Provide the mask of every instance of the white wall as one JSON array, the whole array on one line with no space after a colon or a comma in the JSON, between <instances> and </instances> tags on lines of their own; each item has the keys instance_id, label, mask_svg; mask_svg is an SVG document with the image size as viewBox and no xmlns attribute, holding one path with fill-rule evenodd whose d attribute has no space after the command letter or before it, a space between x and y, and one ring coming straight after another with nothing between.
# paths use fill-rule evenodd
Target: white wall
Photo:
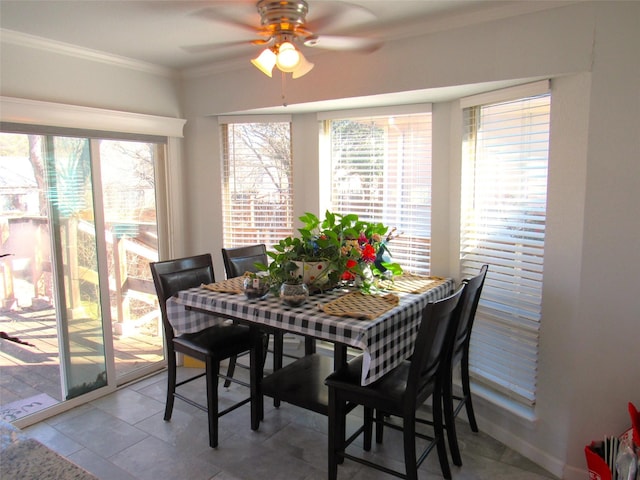
<instances>
[{"instance_id":1,"label":"white wall","mask_svg":"<svg viewBox=\"0 0 640 480\"><path fill-rule=\"evenodd\" d=\"M604 7L599 10L589 104L590 108L587 147L585 216L582 261L579 277L581 283L577 320L573 325L571 345L575 345L571 366L575 375L571 401L572 413L568 443L575 446L582 438L601 437L602 433L619 431L629 423L620 421L620 413L613 408L632 400L637 407L640 403L640 299L637 275L640 264L640 217L637 212L640 198L640 4L630 2L615 8ZM580 455L572 451L568 456L569 464L576 465Z\"/></svg>"},{"instance_id":2,"label":"white wall","mask_svg":"<svg viewBox=\"0 0 640 480\"><path fill-rule=\"evenodd\" d=\"M373 55L323 54L312 58L317 67L307 76L287 83L285 93L289 104L487 82L545 77L552 78L552 114L548 217L538 398L534 423L477 397L481 429L499 438L558 475L568 479L585 479L584 445L591 440L622 430L629 424L625 407L629 400L640 406L640 296L636 278L640 260L640 221L636 212L640 199L640 2L582 2L566 7L451 29L432 29L433 33L387 45ZM184 199L176 199L186 227L173 231L178 245L174 253L219 252L222 245L220 202L220 147L214 115L281 104L280 78L268 79L252 67L222 74L188 77L180 86L169 77L34 51L2 44L1 95L12 96L188 118L185 134L185 160L176 167L183 176ZM457 276L457 226L459 201L460 119L457 100L452 99L434 104L434 205L440 213L434 214L433 270L437 274ZM319 209L317 127L313 114L295 114L293 118L296 212ZM215 254L217 274L222 275L222 264Z\"/></svg>"},{"instance_id":3,"label":"white wall","mask_svg":"<svg viewBox=\"0 0 640 480\"><path fill-rule=\"evenodd\" d=\"M437 33L388 45L373 55L319 55L313 58L317 68L308 76L287 83L285 92L289 104L513 79L552 78L552 113L548 219L538 395L534 422L478 398L482 428L558 475L570 479L586 478L583 447L593 439L625 429L629 422L626 411L628 400L640 405L639 291L635 278L640 262L640 223L635 210L640 201L640 137L638 133L640 69L640 2L590 2ZM458 271L456 246L459 204L460 114L456 100L434 104L434 207L433 272L456 277ZM185 81L185 114L190 119L281 104L280 78L269 79L250 67L235 72L190 78ZM317 210L317 125L311 116L293 116L296 179L299 183L295 199L298 210ZM219 178L218 157L209 154L206 139L190 137L187 144L189 167L200 176ZM194 251L220 251L219 224L200 225L191 245ZM205 194L209 202L220 197L219 183L212 181ZM197 189L191 189L190 205L202 204L206 197Z\"/></svg>"},{"instance_id":4,"label":"white wall","mask_svg":"<svg viewBox=\"0 0 640 480\"><path fill-rule=\"evenodd\" d=\"M79 54L71 56L58 52L38 49L38 45L27 46L5 41L4 34L0 58L1 81L0 86L3 96L68 104L171 117L181 117L181 111L177 90L179 83L171 72L155 67L143 65L138 68L131 68L129 63L120 63L104 58Z\"/></svg>"}]
</instances>

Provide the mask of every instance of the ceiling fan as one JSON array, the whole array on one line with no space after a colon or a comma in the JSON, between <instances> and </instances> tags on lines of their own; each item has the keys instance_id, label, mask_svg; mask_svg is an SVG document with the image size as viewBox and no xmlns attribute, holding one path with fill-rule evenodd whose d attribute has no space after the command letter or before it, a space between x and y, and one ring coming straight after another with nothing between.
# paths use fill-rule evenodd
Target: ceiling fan
<instances>
[{"instance_id":1,"label":"ceiling fan","mask_svg":"<svg viewBox=\"0 0 640 480\"><path fill-rule=\"evenodd\" d=\"M211 19L228 23L254 32L259 38L247 42L264 47L263 51L250 62L270 78L275 67L283 72L291 73L293 78L299 78L310 71L315 66L305 58L300 47L313 47L334 50L345 50L367 52L375 51L381 44L378 40L364 37L322 35L315 32L316 28L321 29L346 18L355 18L354 11L360 13L359 18L373 15L361 7L345 2L332 2L331 12L311 22L306 22L310 7L305 0L260 0L255 4L260 17L260 26L249 25L231 18L224 18L219 11L206 13Z\"/></svg>"}]
</instances>

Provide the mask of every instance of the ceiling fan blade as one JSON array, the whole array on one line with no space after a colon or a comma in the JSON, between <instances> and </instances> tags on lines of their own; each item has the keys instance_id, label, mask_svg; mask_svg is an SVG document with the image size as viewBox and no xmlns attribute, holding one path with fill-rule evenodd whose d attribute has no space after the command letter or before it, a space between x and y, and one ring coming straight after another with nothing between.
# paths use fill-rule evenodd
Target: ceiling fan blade
<instances>
[{"instance_id":1,"label":"ceiling fan blade","mask_svg":"<svg viewBox=\"0 0 640 480\"><path fill-rule=\"evenodd\" d=\"M370 53L377 50L382 46L382 42L380 40L361 37L338 36L326 35L319 35L306 38L303 45L315 48L321 48L331 50L336 50L357 51L366 53Z\"/></svg>"},{"instance_id":2,"label":"ceiling fan blade","mask_svg":"<svg viewBox=\"0 0 640 480\"><path fill-rule=\"evenodd\" d=\"M310 31L319 32L329 30L333 30L348 29L377 19L375 14L365 7L349 3L332 1L330 2L320 2L310 5L309 17L306 26Z\"/></svg>"},{"instance_id":3,"label":"ceiling fan blade","mask_svg":"<svg viewBox=\"0 0 640 480\"><path fill-rule=\"evenodd\" d=\"M243 16L246 20L240 18L232 15L225 11L225 8L209 7L200 9L191 13L191 15L201 17L211 21L220 23L241 29L255 34L260 24L260 19L255 9L255 5L252 4L253 9L249 10L244 8L245 11ZM227 6L234 2L226 2L226 6ZM243 2L238 2L242 4Z\"/></svg>"}]
</instances>

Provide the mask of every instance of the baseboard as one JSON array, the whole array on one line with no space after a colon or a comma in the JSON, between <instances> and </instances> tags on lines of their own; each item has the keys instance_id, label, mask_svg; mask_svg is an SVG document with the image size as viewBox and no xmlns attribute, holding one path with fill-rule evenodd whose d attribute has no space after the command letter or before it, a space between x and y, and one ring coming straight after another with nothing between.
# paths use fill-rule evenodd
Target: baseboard
<instances>
[{"instance_id":1,"label":"baseboard","mask_svg":"<svg viewBox=\"0 0 640 480\"><path fill-rule=\"evenodd\" d=\"M570 466L565 466L564 471L563 480L584 480L589 477L588 470L583 468L579 468Z\"/></svg>"},{"instance_id":2,"label":"baseboard","mask_svg":"<svg viewBox=\"0 0 640 480\"><path fill-rule=\"evenodd\" d=\"M494 438L538 465L556 477L566 480L569 477L564 477L565 465L564 461L549 454L543 451L519 437L514 435L509 431L498 426L490 420L478 414L478 410L476 410L476 416L481 429L485 433ZM584 472L580 480L584 480L586 472Z\"/></svg>"}]
</instances>

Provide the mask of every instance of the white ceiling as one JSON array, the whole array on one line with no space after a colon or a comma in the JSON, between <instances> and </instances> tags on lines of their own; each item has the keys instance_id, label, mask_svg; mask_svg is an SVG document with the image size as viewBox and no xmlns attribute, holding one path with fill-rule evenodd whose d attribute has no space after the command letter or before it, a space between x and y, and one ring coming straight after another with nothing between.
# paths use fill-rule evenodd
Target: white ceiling
<instances>
[{"instance_id":1,"label":"white ceiling","mask_svg":"<svg viewBox=\"0 0 640 480\"><path fill-rule=\"evenodd\" d=\"M24 0L0 0L0 27L5 38L44 41L51 47L72 46L173 69L186 69L241 59L246 61L259 53L261 47L249 44L251 40L258 38L254 30L261 24L254 0ZM544 0L367 0L356 1L309 0L308 25L319 27L314 33L321 35L341 35L374 38L384 41L425 32L436 23L441 24L466 18L468 22L511 14L514 10L547 8L555 2ZM305 55L309 55L310 48L305 48Z\"/></svg>"},{"instance_id":2,"label":"white ceiling","mask_svg":"<svg viewBox=\"0 0 640 480\"><path fill-rule=\"evenodd\" d=\"M75 54L94 55L184 74L206 70L219 71L244 65L264 48L249 43L259 37L254 30L261 25L255 0L0 0L0 34L5 41ZM318 35L333 35L372 38L385 42L444 29L555 7L580 0L370 0L350 1L328 0L308 0L307 25ZM502 87L518 81L482 85L474 85L408 92L349 100L348 107L430 102L449 99ZM331 109L332 105L308 104L268 109L260 113L324 110ZM323 49L303 47L305 56L312 57Z\"/></svg>"}]
</instances>

